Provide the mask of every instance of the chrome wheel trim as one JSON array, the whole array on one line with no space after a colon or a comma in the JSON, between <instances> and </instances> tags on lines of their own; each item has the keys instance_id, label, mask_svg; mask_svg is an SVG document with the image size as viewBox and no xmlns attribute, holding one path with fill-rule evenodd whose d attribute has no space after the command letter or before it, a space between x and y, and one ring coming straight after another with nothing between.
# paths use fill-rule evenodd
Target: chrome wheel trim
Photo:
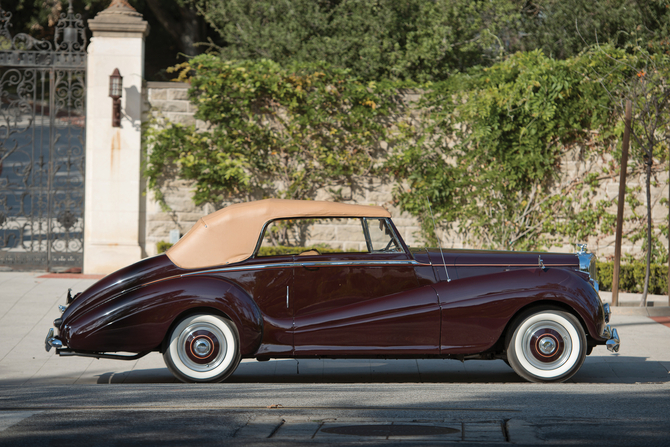
<instances>
[{"instance_id":1,"label":"chrome wheel trim","mask_svg":"<svg viewBox=\"0 0 670 447\"><path fill-rule=\"evenodd\" d=\"M173 331L168 348L175 368L186 377L195 380L204 380L213 378L223 373L230 367L234 360L237 347L234 335L227 323L221 317L210 315L195 315L184 319ZM212 340L219 345L219 349L214 358L207 363L198 363L192 360L187 352L192 346L186 341L193 333L205 331L211 334L217 340Z\"/></svg>"},{"instance_id":2,"label":"chrome wheel trim","mask_svg":"<svg viewBox=\"0 0 670 447\"><path fill-rule=\"evenodd\" d=\"M535 376L545 379L557 378L569 372L579 360L581 351L583 347L578 332L572 323L561 315L551 312L541 312L526 319L517 330L514 344L517 360L526 371ZM534 334L544 329L550 329L560 334L563 345L563 351L557 360L547 362L538 360L531 350L531 340Z\"/></svg>"},{"instance_id":3,"label":"chrome wheel trim","mask_svg":"<svg viewBox=\"0 0 670 447\"><path fill-rule=\"evenodd\" d=\"M572 350L572 344L570 335L566 329L561 325L553 321L542 320L535 323L526 328L521 337L521 344L523 351L523 357L534 367L541 370L554 370L563 365L567 361ZM560 355L557 359L551 361L538 358L533 351L533 347L537 344L536 349L540 355L545 354L548 358L562 347L562 351ZM541 344L543 340L549 345L553 345L554 349L549 352L544 353ZM548 334L541 333L548 329L558 333L558 337ZM533 340L537 333L541 334L537 342Z\"/></svg>"},{"instance_id":4,"label":"chrome wheel trim","mask_svg":"<svg viewBox=\"0 0 670 447\"><path fill-rule=\"evenodd\" d=\"M558 343L557 343L555 338L547 336L543 336L538 342L538 350L543 354L548 356L554 353L558 347Z\"/></svg>"},{"instance_id":5,"label":"chrome wheel trim","mask_svg":"<svg viewBox=\"0 0 670 447\"><path fill-rule=\"evenodd\" d=\"M207 372L219 366L225 357L227 346L225 336L219 327L208 322L202 322L198 321L190 325L180 332L177 344L178 353L180 361L187 367L192 370L200 372ZM206 363L195 362L189 354L189 350L195 356L205 358L209 355L215 342L218 342L219 346L218 352L215 352L215 357ZM194 334L199 332L206 332L211 335L208 337L195 337ZM202 354L196 352L196 346L206 349ZM191 337L195 338L192 342L188 341Z\"/></svg>"}]
</instances>

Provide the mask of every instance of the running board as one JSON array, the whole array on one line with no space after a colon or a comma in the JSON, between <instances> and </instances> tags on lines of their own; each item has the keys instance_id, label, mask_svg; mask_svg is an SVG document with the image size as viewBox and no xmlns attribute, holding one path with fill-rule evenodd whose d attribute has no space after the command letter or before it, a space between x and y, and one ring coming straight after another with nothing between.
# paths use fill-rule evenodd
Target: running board
<instances>
[{"instance_id":1,"label":"running board","mask_svg":"<svg viewBox=\"0 0 670 447\"><path fill-rule=\"evenodd\" d=\"M99 359L131 360L136 360L145 356L152 351L147 351L139 353L135 355L106 354L106 353L79 352L66 349L57 349L56 353L61 356L74 356L91 357Z\"/></svg>"}]
</instances>

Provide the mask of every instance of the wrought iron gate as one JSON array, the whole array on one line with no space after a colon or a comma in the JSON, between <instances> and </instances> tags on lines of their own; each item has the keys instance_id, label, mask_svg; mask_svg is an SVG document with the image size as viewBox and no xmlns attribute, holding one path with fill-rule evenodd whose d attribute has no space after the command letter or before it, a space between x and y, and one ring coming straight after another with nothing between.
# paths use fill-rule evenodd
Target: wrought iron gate
<instances>
[{"instance_id":1,"label":"wrought iron gate","mask_svg":"<svg viewBox=\"0 0 670 447\"><path fill-rule=\"evenodd\" d=\"M0 266L17 270L42 268L51 271L60 271L81 269L83 262L84 198L86 33L81 15L73 13L71 0L67 12L61 15L56 27L53 42L37 40L26 34L11 35L11 13L0 9Z\"/></svg>"}]
</instances>

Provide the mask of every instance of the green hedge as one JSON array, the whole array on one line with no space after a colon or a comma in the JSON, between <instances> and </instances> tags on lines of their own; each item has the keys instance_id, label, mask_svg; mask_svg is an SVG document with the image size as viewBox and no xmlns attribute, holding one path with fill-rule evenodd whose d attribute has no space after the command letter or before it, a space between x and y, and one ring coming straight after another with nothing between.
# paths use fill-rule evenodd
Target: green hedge
<instances>
[{"instance_id":1,"label":"green hedge","mask_svg":"<svg viewBox=\"0 0 670 447\"><path fill-rule=\"evenodd\" d=\"M646 264L642 261L629 264L620 264L619 290L625 292L642 293L644 289L644 284ZM668 287L667 283L668 275L668 265L655 264L651 264L651 271L649 289L649 294L667 295ZM605 291L611 291L613 279L613 262L598 262L597 265L600 290Z\"/></svg>"},{"instance_id":2,"label":"green hedge","mask_svg":"<svg viewBox=\"0 0 670 447\"><path fill-rule=\"evenodd\" d=\"M166 252L169 248L171 248L173 244L169 242L163 241L158 241L156 244L158 254Z\"/></svg>"}]
</instances>

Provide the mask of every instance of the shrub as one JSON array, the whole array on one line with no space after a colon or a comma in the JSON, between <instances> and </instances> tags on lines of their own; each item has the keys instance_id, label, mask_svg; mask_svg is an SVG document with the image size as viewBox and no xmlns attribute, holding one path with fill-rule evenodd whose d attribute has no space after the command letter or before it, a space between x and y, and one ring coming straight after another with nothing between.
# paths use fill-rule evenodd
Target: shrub
<instances>
[{"instance_id":1,"label":"shrub","mask_svg":"<svg viewBox=\"0 0 670 447\"><path fill-rule=\"evenodd\" d=\"M620 265L619 284L619 290L623 292L642 293L644 288L644 284L646 264L642 261ZM664 295L668 294L668 286L667 282L668 274L668 266L659 264L651 264L651 268L649 288L649 293L652 294ZM613 271L613 262L598 262L597 265L600 290L607 291L612 291Z\"/></svg>"},{"instance_id":2,"label":"shrub","mask_svg":"<svg viewBox=\"0 0 670 447\"><path fill-rule=\"evenodd\" d=\"M156 243L157 250L158 254L166 252L167 250L173 246L173 244L169 242L164 241L160 241Z\"/></svg>"}]
</instances>

